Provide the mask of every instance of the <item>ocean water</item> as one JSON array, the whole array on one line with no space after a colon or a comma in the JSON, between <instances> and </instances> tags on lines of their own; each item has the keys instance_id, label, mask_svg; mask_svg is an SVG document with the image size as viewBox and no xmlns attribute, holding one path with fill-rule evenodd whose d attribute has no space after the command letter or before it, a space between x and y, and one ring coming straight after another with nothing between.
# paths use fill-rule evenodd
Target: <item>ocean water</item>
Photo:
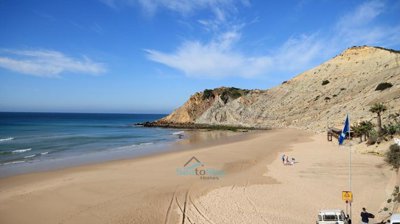
<instances>
[{"instance_id":1,"label":"ocean water","mask_svg":"<svg viewBox=\"0 0 400 224\"><path fill-rule=\"evenodd\" d=\"M180 130L173 129L151 128L146 128L133 125L136 123L156 120L166 115L159 114L90 114L68 113L0 113L0 171L6 167L12 167L35 163L36 164L45 161L56 161L67 158L82 158L86 155L90 155L102 153L104 160L114 152L133 152L142 150L152 145L168 142L172 142L177 140L177 136L172 134Z\"/></svg>"}]
</instances>

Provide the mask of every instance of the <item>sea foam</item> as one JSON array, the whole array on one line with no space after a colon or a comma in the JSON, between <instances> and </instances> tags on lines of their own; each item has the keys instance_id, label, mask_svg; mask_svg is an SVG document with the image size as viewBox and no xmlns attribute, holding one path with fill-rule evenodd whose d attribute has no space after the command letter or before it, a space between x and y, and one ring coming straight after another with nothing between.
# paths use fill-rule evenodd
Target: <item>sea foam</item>
<instances>
[{"instance_id":1,"label":"sea foam","mask_svg":"<svg viewBox=\"0 0 400 224\"><path fill-rule=\"evenodd\" d=\"M172 133L172 135L184 135L184 131L180 131Z\"/></svg>"},{"instance_id":2,"label":"sea foam","mask_svg":"<svg viewBox=\"0 0 400 224\"><path fill-rule=\"evenodd\" d=\"M6 138L0 139L0 142L13 140L15 138L11 137L8 137L10 138Z\"/></svg>"},{"instance_id":3,"label":"sea foam","mask_svg":"<svg viewBox=\"0 0 400 224\"><path fill-rule=\"evenodd\" d=\"M26 152L32 150L32 148L28 148L24 149L20 149L12 151L12 153L21 153Z\"/></svg>"},{"instance_id":4,"label":"sea foam","mask_svg":"<svg viewBox=\"0 0 400 224\"><path fill-rule=\"evenodd\" d=\"M16 164L20 163L24 163L26 161L20 160L19 161L15 161L3 163L3 165Z\"/></svg>"},{"instance_id":5,"label":"sea foam","mask_svg":"<svg viewBox=\"0 0 400 224\"><path fill-rule=\"evenodd\" d=\"M35 157L37 155L35 154L31 155L29 155L24 157L25 159Z\"/></svg>"}]
</instances>

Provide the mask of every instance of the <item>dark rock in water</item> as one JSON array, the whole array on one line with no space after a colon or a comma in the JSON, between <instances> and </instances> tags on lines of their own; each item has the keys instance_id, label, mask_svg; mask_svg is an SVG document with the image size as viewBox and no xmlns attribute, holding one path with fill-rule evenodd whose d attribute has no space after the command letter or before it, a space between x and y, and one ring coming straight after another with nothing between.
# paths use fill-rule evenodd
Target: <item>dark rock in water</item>
<instances>
[{"instance_id":1,"label":"dark rock in water","mask_svg":"<svg viewBox=\"0 0 400 224\"><path fill-rule=\"evenodd\" d=\"M195 124L191 123L174 123L168 122L156 121L154 122L145 122L141 124L142 126L147 127L155 127L172 128L180 128L191 129L198 128L199 126Z\"/></svg>"},{"instance_id":2,"label":"dark rock in water","mask_svg":"<svg viewBox=\"0 0 400 224\"><path fill-rule=\"evenodd\" d=\"M156 122L152 122L146 121L147 122L140 123L136 123L135 126L146 127L157 127L153 124Z\"/></svg>"},{"instance_id":3,"label":"dark rock in water","mask_svg":"<svg viewBox=\"0 0 400 224\"><path fill-rule=\"evenodd\" d=\"M187 123L178 123L166 122L161 120L157 120L159 121L149 122L139 123L135 125L140 125L144 127L156 127L167 128L188 129L200 129L219 130L240 131L244 132L250 130L261 130L257 128L248 127L236 126L214 125L205 124ZM265 130L268 128L264 128L263 130Z\"/></svg>"}]
</instances>

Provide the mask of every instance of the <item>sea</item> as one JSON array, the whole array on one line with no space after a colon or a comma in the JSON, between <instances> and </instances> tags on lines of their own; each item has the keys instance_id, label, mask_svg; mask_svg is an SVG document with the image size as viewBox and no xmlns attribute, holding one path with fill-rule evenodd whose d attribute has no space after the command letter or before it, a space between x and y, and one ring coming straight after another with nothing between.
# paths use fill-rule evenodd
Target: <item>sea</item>
<instances>
[{"instance_id":1,"label":"sea","mask_svg":"<svg viewBox=\"0 0 400 224\"><path fill-rule=\"evenodd\" d=\"M142 127L134 124L160 119L166 114L122 114L56 113L18 113L0 112L0 177L55 168L60 168L94 162L132 157L155 153L166 149L165 144L180 140L175 133L181 130L174 129Z\"/></svg>"}]
</instances>

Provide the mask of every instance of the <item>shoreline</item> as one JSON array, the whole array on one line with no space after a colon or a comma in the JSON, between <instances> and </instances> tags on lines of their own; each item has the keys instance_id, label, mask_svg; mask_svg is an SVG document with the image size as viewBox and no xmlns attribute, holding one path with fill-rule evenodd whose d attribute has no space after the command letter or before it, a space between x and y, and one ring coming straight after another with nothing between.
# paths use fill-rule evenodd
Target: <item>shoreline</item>
<instances>
[{"instance_id":1,"label":"shoreline","mask_svg":"<svg viewBox=\"0 0 400 224\"><path fill-rule=\"evenodd\" d=\"M117 162L121 160L128 160L149 157L186 150L191 150L212 145L216 145L225 144L230 142L234 142L249 138L259 131L242 132L238 132L214 130L202 130L184 130L186 137L172 141L161 142L159 143L119 147L125 149L121 150L107 150L77 155L68 156L63 158L57 158L44 160L4 165L0 165L0 179L20 175L33 173L48 172L83 166L93 165L111 162Z\"/></svg>"},{"instance_id":2,"label":"shoreline","mask_svg":"<svg viewBox=\"0 0 400 224\"><path fill-rule=\"evenodd\" d=\"M216 205L218 217L209 218L216 223L237 223L228 219L235 217L234 210L227 205L239 203L248 214L241 214L245 217L257 224L257 217L250 214L263 214L262 209L258 207L258 202L250 203L237 196L245 193L249 197L255 196L259 200L271 198L272 202L278 201L273 196L275 190L284 189L291 183L285 183L278 174L292 175L281 171L301 169L311 167L302 156L309 156L304 148L308 145L314 147L330 147L328 142L320 142L318 135L294 129L276 129L271 131L254 133L239 141L162 154L148 157L115 161L40 173L27 174L0 179L0 221L7 223L22 223L39 221L43 223L152 223L181 223L183 210L187 219L200 223L204 222L205 216L212 217ZM208 168L225 171L225 175L218 180L200 178L193 175L183 176L177 175L177 169L182 167L194 155ZM292 167L281 168L280 153L288 152L300 162ZM267 197L264 191L257 190L261 185L262 189L272 187ZM221 198L221 194L215 194L222 189L226 196ZM26 211L23 217L18 214L21 209ZM222 206L232 209L227 211L217 206ZM316 210L310 218L315 221ZM378 168L379 172L386 172L384 168ZM376 163L376 158L366 159ZM277 206L282 212L287 208ZM335 151L336 156L343 152ZM216 203L223 198L223 203ZM305 180L300 179L300 185ZM234 202L228 202L231 197Z\"/></svg>"}]
</instances>

